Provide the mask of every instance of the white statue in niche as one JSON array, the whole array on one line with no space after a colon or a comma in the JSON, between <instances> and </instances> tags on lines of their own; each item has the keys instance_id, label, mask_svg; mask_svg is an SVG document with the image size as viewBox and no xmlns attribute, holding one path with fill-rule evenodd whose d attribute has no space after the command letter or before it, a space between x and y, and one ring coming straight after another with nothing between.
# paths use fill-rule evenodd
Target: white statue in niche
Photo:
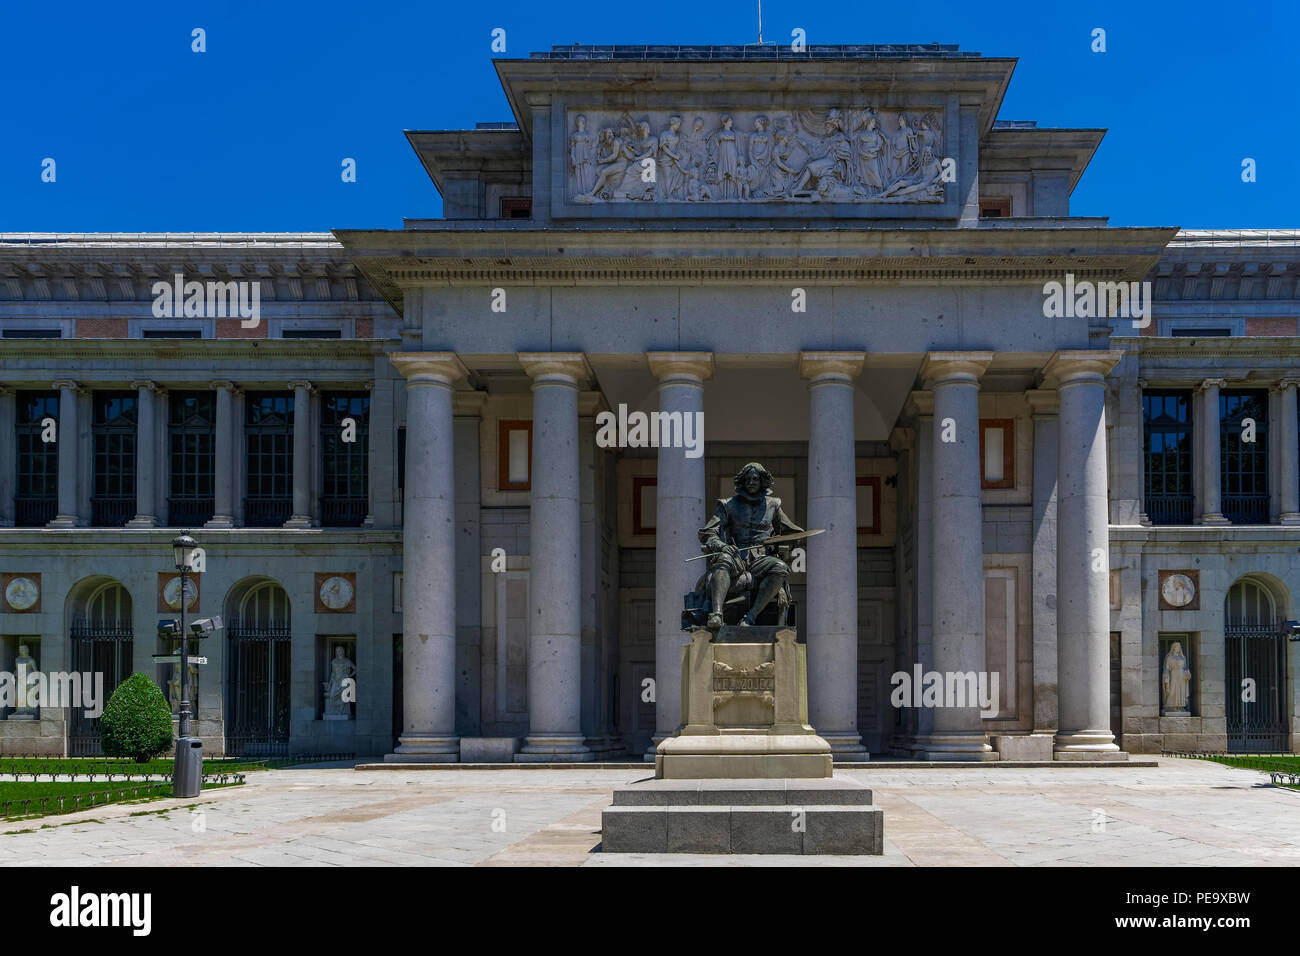
<instances>
[{"instance_id":1,"label":"white statue in niche","mask_svg":"<svg viewBox=\"0 0 1300 956\"><path fill-rule=\"evenodd\" d=\"M1189 689L1191 677L1190 667L1179 642L1175 641L1170 646L1165 658L1162 676L1162 688L1164 696L1164 706L1161 716L1181 716L1188 715Z\"/></svg>"},{"instance_id":2,"label":"white statue in niche","mask_svg":"<svg viewBox=\"0 0 1300 956\"><path fill-rule=\"evenodd\" d=\"M334 657L330 663L330 675L327 681L322 682L324 690L324 717L328 720L348 719L350 715L349 702L344 700L344 681L357 673L353 662L345 656L345 648L341 645L336 645Z\"/></svg>"},{"instance_id":3,"label":"white statue in niche","mask_svg":"<svg viewBox=\"0 0 1300 956\"><path fill-rule=\"evenodd\" d=\"M575 128L570 141L570 157L574 178L580 192L589 192L594 184L596 151L594 139L587 131L587 120L585 115L580 114L576 117Z\"/></svg>"},{"instance_id":4,"label":"white statue in niche","mask_svg":"<svg viewBox=\"0 0 1300 956\"><path fill-rule=\"evenodd\" d=\"M39 707L33 702L39 692L39 685L36 675L38 667L37 662L30 656L28 645L20 643L14 665L14 674L17 687L25 689L22 701L25 706L18 707L9 716L9 720L39 720Z\"/></svg>"}]
</instances>

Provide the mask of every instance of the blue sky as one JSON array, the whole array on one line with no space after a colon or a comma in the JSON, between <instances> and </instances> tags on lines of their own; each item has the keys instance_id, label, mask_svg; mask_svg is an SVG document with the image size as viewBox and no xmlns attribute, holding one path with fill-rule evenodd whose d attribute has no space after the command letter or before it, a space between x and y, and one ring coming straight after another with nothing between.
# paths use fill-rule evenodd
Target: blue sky
<instances>
[{"instance_id":1,"label":"blue sky","mask_svg":"<svg viewBox=\"0 0 1300 956\"><path fill-rule=\"evenodd\" d=\"M0 130L0 231L282 231L345 227L400 228L402 217L438 217L441 201L401 132L406 129L458 128L512 118L491 63L491 31L503 27L510 58L568 43L745 43L757 40L756 2L500 2L287 2L16 3L7 7L0 37L7 114ZM809 43L957 42L963 50L1020 58L999 118L1037 120L1041 126L1107 127L1108 135L1073 196L1074 214L1110 216L1112 225L1179 225L1189 228L1300 227L1300 83L1295 68L1300 9L1296 0L1233 4L1202 2L936 2L901 4L767 0L763 5L764 39L789 42L792 28L805 29ZM206 29L207 53L191 53L191 29ZM357 182L340 179L343 157L357 160ZM1092 29L1106 30L1107 52L1090 51ZM1257 182L1241 182L1244 157L1257 161ZM56 182L41 182L42 161L55 159Z\"/></svg>"}]
</instances>

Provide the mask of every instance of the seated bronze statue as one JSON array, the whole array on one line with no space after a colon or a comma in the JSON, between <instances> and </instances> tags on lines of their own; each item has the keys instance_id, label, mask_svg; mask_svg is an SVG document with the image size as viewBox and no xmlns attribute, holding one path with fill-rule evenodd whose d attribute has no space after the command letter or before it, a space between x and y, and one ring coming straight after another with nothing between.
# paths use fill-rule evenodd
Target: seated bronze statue
<instances>
[{"instance_id":1,"label":"seated bronze statue","mask_svg":"<svg viewBox=\"0 0 1300 956\"><path fill-rule=\"evenodd\" d=\"M725 625L753 626L757 624L794 625L789 582L789 545L762 544L773 536L806 533L782 511L780 499L771 494L772 476L759 462L746 464L734 478L736 493L729 499L718 499L713 515L699 533L701 548L707 557L707 569L685 601L683 630L702 625L715 632Z\"/></svg>"}]
</instances>

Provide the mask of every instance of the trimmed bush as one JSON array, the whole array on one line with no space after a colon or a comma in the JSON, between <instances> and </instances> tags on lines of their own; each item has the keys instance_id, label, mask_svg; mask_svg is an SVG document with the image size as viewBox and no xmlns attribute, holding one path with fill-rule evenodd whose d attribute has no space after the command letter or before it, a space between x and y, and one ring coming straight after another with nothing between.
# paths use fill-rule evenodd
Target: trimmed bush
<instances>
[{"instance_id":1,"label":"trimmed bush","mask_svg":"<svg viewBox=\"0 0 1300 956\"><path fill-rule=\"evenodd\" d=\"M106 756L131 758L138 763L144 763L167 752L173 743L171 710L159 687L144 673L138 671L122 682L109 698L101 718L100 728L102 745Z\"/></svg>"}]
</instances>

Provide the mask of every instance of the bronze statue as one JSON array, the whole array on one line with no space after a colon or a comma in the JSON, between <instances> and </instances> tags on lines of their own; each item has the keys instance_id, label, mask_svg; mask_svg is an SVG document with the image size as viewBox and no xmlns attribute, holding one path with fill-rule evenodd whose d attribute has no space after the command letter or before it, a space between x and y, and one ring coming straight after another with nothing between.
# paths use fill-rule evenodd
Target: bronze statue
<instances>
[{"instance_id":1,"label":"bronze statue","mask_svg":"<svg viewBox=\"0 0 1300 956\"><path fill-rule=\"evenodd\" d=\"M774 600L778 603L778 623L783 623L790 598L788 583L790 568L777 545L762 545L766 540L776 535L807 534L782 511L780 499L771 494L772 476L760 463L750 462L734 478L736 492L731 498L718 500L713 515L699 533L701 547L707 557L708 569L696 587L696 598L703 592L704 601L687 602L707 605L706 627L716 632L725 624L724 611L729 599L749 596L749 605L739 623L742 627L755 625L759 614Z\"/></svg>"}]
</instances>

